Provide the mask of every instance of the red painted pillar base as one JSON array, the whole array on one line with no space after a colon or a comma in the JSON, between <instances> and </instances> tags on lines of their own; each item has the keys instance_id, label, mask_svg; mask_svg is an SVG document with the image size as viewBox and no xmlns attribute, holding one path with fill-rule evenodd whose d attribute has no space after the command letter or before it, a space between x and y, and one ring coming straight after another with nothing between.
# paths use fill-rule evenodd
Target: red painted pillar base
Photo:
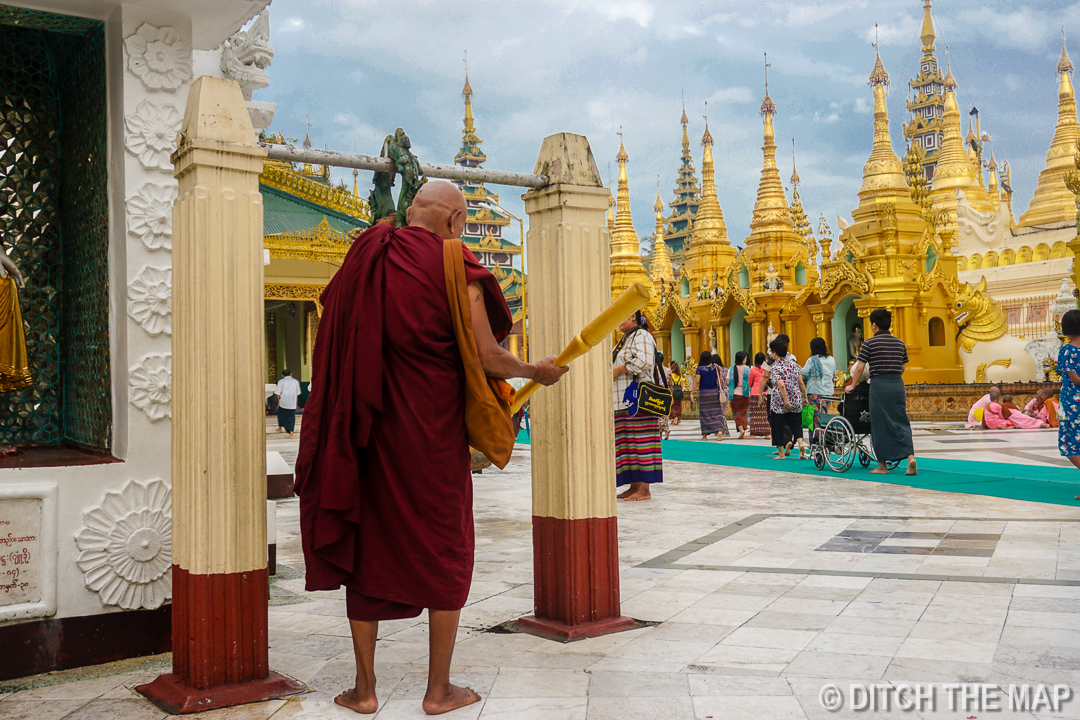
<instances>
[{"instance_id":1,"label":"red painted pillar base","mask_svg":"<svg viewBox=\"0 0 1080 720\"><path fill-rule=\"evenodd\" d=\"M268 575L266 567L244 572L216 574L195 574L173 565L173 673L159 676L155 681L135 688L161 709L173 714L182 714L283 697L305 691L306 687L299 682L270 671L268 663L267 614L268 608Z\"/></svg>"},{"instance_id":2,"label":"red painted pillar base","mask_svg":"<svg viewBox=\"0 0 1080 720\"><path fill-rule=\"evenodd\" d=\"M170 714L184 714L279 698L307 691L306 687L291 678L272 672L265 678L238 684L220 685L203 691L187 684L176 674L161 675L150 683L135 688L155 705Z\"/></svg>"},{"instance_id":3,"label":"red painted pillar base","mask_svg":"<svg viewBox=\"0 0 1080 720\"><path fill-rule=\"evenodd\" d=\"M621 616L619 586L617 524L615 517L578 519L572 520L533 515L535 615L520 618L517 623L524 631L544 637L566 641L601 635L633 628L637 623L631 618Z\"/></svg>"}]
</instances>

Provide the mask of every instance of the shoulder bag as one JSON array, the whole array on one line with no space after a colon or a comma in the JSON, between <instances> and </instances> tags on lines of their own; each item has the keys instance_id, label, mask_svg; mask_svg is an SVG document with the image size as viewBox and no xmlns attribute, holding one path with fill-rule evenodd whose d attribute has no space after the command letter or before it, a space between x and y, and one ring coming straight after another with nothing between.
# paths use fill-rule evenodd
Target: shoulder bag
<instances>
[{"instance_id":1,"label":"shoulder bag","mask_svg":"<svg viewBox=\"0 0 1080 720\"><path fill-rule=\"evenodd\" d=\"M631 417L643 414L659 417L669 417L673 400L672 392L667 386L662 377L660 368L654 363L653 382L633 380L628 386L624 394L624 403Z\"/></svg>"},{"instance_id":2,"label":"shoulder bag","mask_svg":"<svg viewBox=\"0 0 1080 720\"><path fill-rule=\"evenodd\" d=\"M480 361L472 328L463 253L463 243L458 239L445 239L443 248L444 272L451 316L458 347L462 357L465 373L465 423L469 444L484 455L501 469L508 463L516 439L510 413L515 390L503 380L487 377Z\"/></svg>"}]
</instances>

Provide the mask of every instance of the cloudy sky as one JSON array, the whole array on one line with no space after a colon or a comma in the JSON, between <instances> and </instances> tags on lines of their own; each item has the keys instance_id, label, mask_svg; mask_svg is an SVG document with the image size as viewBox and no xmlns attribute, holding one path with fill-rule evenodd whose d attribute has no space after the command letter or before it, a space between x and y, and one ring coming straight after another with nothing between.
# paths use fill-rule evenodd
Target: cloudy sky
<instances>
[{"instance_id":1,"label":"cloudy sky","mask_svg":"<svg viewBox=\"0 0 1080 720\"><path fill-rule=\"evenodd\" d=\"M698 178L706 101L715 147L718 192L731 240L740 246L747 234L761 166L761 119L757 111L764 91L763 52L769 52L769 91L779 110L775 119L782 179L791 176L791 138L795 140L803 201L812 219L824 211L834 229L836 214L850 218L872 137L872 93L866 82L874 61L873 43L877 23L882 60L893 81L889 103L893 145L902 156L907 82L918 71L921 0L722 0L714 3L671 0L399 0L273 0L270 10L275 55L269 88L257 92L256 98L278 103L272 130L302 139L307 121L314 145L377 155L384 136L403 126L422 162L450 162L460 144L463 109L461 95L466 51L477 129L491 168L529 172L544 137L563 130L587 135L602 172L615 171L620 126L625 137L634 221L640 235L651 234L658 175L664 202L670 202L679 163L681 99L684 93ZM1011 162L1016 216L1027 208L1053 132L1057 110L1055 66L1061 52L1061 25L1072 38L1073 59L1080 63L1080 2L976 0L939 0L934 9L941 64L948 44L961 108L977 105L998 159ZM518 188L497 188L507 208L519 215L524 211ZM361 192L366 196L371 174L361 173Z\"/></svg>"}]
</instances>

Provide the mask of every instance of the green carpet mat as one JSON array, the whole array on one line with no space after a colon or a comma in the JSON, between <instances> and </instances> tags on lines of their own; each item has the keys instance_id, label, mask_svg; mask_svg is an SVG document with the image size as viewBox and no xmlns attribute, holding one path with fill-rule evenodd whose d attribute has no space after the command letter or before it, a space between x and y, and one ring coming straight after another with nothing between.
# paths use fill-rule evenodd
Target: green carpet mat
<instances>
[{"instance_id":1,"label":"green carpet mat","mask_svg":"<svg viewBox=\"0 0 1080 720\"><path fill-rule=\"evenodd\" d=\"M856 461L846 473L838 474L828 468L818 471L811 460L797 460L797 454L784 460L773 459L771 447L731 442L667 440L662 443L664 459L714 465L783 471L827 478L845 478L887 483L947 492L976 494L986 496L1080 507L1080 502L1074 499L1080 492L1080 471L1071 468L927 458L918 459L918 475L911 477L904 475L904 465L885 475L871 474ZM518 442L529 444L529 434L523 430L518 437Z\"/></svg>"}]
</instances>

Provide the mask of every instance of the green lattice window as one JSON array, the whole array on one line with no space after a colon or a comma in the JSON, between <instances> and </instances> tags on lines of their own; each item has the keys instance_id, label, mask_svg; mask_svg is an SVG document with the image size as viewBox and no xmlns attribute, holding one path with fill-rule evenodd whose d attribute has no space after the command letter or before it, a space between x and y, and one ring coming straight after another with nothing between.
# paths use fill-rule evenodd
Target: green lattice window
<instances>
[{"instance_id":1,"label":"green lattice window","mask_svg":"<svg viewBox=\"0 0 1080 720\"><path fill-rule=\"evenodd\" d=\"M33 384L24 390L0 394L0 444L45 445L67 442L104 451L111 447L111 384L109 360L107 143L104 26L98 21L0 6L0 232L27 282L20 299Z\"/></svg>"}]
</instances>

